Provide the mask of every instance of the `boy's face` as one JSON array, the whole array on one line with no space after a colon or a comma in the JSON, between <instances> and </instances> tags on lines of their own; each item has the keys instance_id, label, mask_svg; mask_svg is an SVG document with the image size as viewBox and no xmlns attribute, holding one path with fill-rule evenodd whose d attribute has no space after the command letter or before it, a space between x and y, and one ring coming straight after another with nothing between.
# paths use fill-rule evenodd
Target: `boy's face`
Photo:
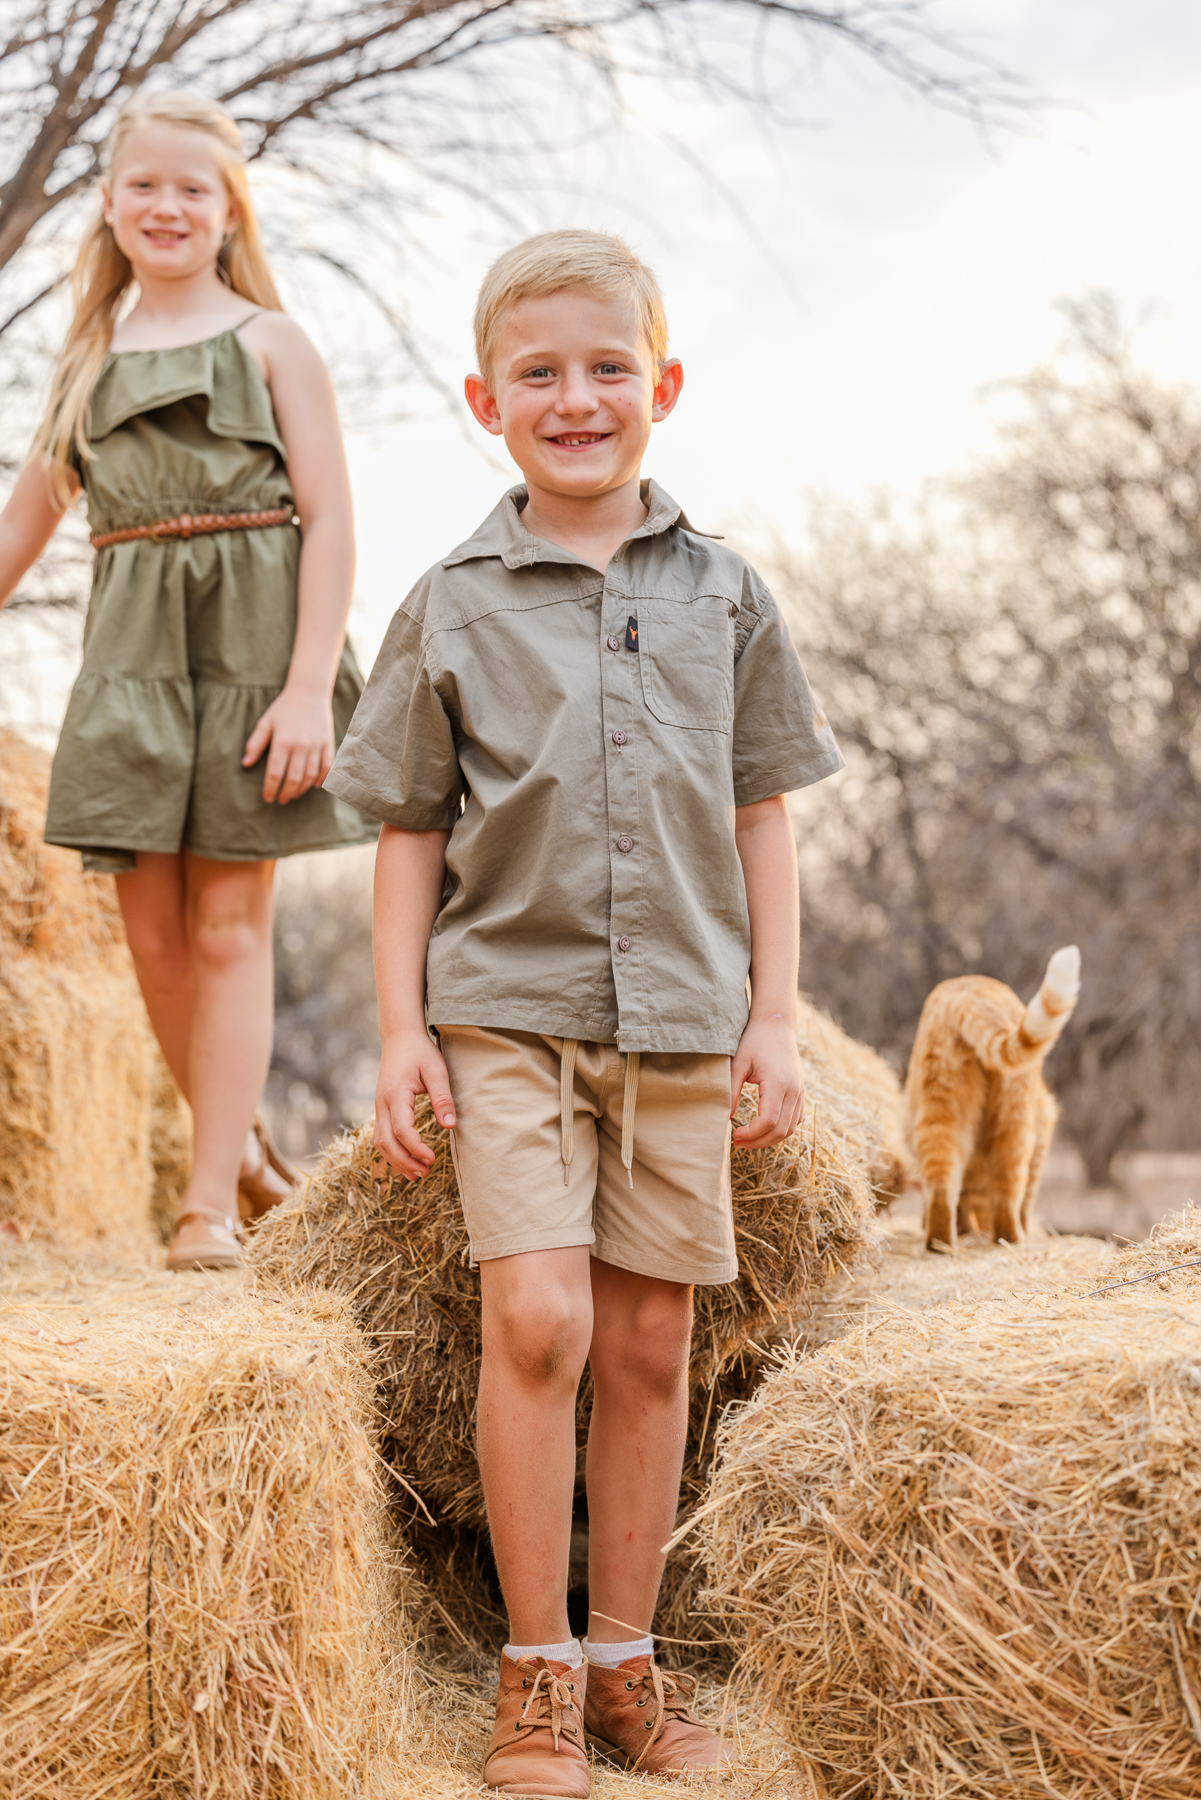
<instances>
[{"instance_id":1,"label":"boy's face","mask_svg":"<svg viewBox=\"0 0 1201 1800\"><path fill-rule=\"evenodd\" d=\"M656 377L655 362L630 305L575 289L566 291L518 301L508 313L497 339L491 387L479 376L467 377L465 395L477 419L494 435L501 435L529 486L565 498L592 498L637 480L652 425L673 409L684 375L677 359L670 359Z\"/></svg>"}]
</instances>

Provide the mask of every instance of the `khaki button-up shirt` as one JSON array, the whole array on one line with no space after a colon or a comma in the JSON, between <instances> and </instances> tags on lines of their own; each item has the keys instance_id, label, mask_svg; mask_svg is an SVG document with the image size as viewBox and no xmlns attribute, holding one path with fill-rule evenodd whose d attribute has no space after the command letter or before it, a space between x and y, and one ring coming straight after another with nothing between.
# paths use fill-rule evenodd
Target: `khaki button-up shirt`
<instances>
[{"instance_id":1,"label":"khaki button-up shirt","mask_svg":"<svg viewBox=\"0 0 1201 1800\"><path fill-rule=\"evenodd\" d=\"M647 481L648 518L614 556L604 576L570 552L533 536L520 521L526 490L513 489L476 533L422 578L397 611L326 786L357 807L399 828L449 830L446 888L427 954L427 1011L434 1023L486 1025L617 1044L623 1051L733 1053L746 1021L751 936L732 809L811 784L843 764L769 591L743 558L694 530L667 495Z\"/></svg>"}]
</instances>

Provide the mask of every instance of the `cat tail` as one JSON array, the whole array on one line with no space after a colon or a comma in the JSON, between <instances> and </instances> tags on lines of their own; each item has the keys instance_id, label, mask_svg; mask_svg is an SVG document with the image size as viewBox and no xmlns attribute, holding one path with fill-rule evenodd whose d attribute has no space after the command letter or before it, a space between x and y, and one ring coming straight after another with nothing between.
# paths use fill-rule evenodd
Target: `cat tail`
<instances>
[{"instance_id":1,"label":"cat tail","mask_svg":"<svg viewBox=\"0 0 1201 1800\"><path fill-rule=\"evenodd\" d=\"M1058 949L1051 957L1040 988L1026 1009L1018 1035L1023 1047L1042 1047L1057 1039L1075 1008L1079 996L1081 959L1078 946L1072 945Z\"/></svg>"}]
</instances>

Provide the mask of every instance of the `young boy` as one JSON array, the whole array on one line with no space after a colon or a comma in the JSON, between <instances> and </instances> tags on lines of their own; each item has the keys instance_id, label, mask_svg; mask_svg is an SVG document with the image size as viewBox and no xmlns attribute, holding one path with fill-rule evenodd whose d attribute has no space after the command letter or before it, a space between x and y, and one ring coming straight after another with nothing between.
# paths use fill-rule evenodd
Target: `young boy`
<instances>
[{"instance_id":1,"label":"young boy","mask_svg":"<svg viewBox=\"0 0 1201 1800\"><path fill-rule=\"evenodd\" d=\"M585 1741L639 1769L667 1776L728 1764L726 1745L687 1710L693 1683L658 1669L649 1632L678 1498L687 1416L692 1287L737 1277L729 1179L730 1118L745 1081L758 1085L758 1114L733 1140L764 1147L801 1124L804 1085L794 1036L799 934L796 852L783 795L842 767L839 753L764 584L740 557L698 532L639 468L654 424L672 412L682 385L655 278L616 237L558 230L504 254L485 278L475 318L479 370L465 385L473 415L504 442L524 477L476 533L424 577L398 610L327 786L384 823L376 867L375 950L383 1050L375 1140L395 1168L417 1179L433 1159L414 1127L414 1098L424 1090L452 1140L484 1309L477 1439L492 1543L510 1621L485 1782L506 1795L583 1796L590 1790ZM575 1396L586 1361L595 1385L587 1452L590 1623L583 1647L567 1627L566 1586L576 1459Z\"/></svg>"}]
</instances>

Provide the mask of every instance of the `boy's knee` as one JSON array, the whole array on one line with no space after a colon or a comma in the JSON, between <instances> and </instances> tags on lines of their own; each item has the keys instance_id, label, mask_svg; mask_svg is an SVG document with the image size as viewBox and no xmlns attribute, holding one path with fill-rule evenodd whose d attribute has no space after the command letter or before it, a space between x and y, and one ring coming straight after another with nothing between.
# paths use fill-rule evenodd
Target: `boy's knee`
<instances>
[{"instance_id":1,"label":"boy's knee","mask_svg":"<svg viewBox=\"0 0 1201 1800\"><path fill-rule=\"evenodd\" d=\"M620 1366L627 1379L632 1378L644 1391L673 1393L687 1377L691 1338L692 1298L691 1288L666 1284L640 1299L631 1318L618 1329L609 1329L595 1346L600 1356L594 1356L594 1372L603 1380L607 1372ZM595 1366L598 1361L605 1365L598 1371Z\"/></svg>"},{"instance_id":2,"label":"boy's knee","mask_svg":"<svg viewBox=\"0 0 1201 1800\"><path fill-rule=\"evenodd\" d=\"M541 1288L533 1295L517 1290L494 1298L489 1309L492 1329L485 1337L485 1355L490 1348L500 1352L526 1380L553 1386L563 1382L578 1383L586 1356L589 1324L576 1300L566 1291Z\"/></svg>"}]
</instances>

